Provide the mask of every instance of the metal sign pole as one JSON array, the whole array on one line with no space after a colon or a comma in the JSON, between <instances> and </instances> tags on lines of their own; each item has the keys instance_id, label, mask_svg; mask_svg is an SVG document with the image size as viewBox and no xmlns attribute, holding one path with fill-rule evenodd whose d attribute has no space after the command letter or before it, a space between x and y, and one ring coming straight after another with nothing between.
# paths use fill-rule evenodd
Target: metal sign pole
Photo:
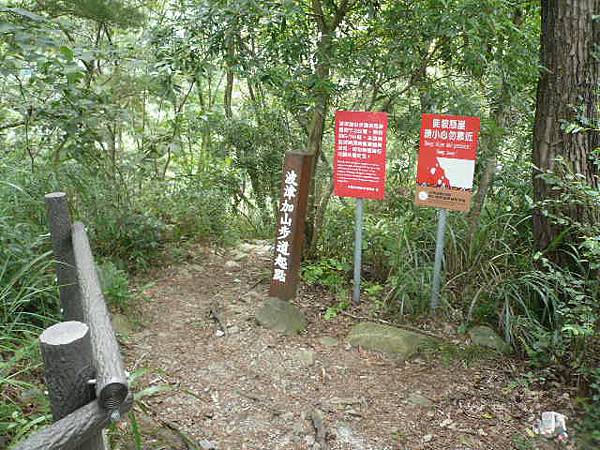
<instances>
[{"instance_id":1,"label":"metal sign pole","mask_svg":"<svg viewBox=\"0 0 600 450\"><path fill-rule=\"evenodd\" d=\"M354 305L360 305L360 293L361 271L362 236L363 220L363 212L364 198L357 198L355 221L355 240L354 263L354 282L353 301Z\"/></svg>"},{"instance_id":2,"label":"metal sign pole","mask_svg":"<svg viewBox=\"0 0 600 450\"><path fill-rule=\"evenodd\" d=\"M438 210L438 222L436 246L434 267L433 282L431 298L431 309L434 310L439 306L440 300L441 271L444 252L445 233L447 214L447 210L443 208Z\"/></svg>"}]
</instances>

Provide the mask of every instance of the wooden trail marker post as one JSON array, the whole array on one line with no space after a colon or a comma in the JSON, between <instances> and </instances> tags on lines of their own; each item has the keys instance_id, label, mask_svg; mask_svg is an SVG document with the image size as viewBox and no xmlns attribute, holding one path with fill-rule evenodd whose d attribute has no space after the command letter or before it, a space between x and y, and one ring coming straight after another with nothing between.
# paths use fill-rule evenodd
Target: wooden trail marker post
<instances>
[{"instance_id":1,"label":"wooden trail marker post","mask_svg":"<svg viewBox=\"0 0 600 450\"><path fill-rule=\"evenodd\" d=\"M279 214L276 225L276 235L272 274L269 295L284 300L292 299L296 294L304 240L305 219L310 183L313 155L297 152L288 152L285 156L283 170L282 182L279 206Z\"/></svg>"},{"instance_id":2,"label":"wooden trail marker post","mask_svg":"<svg viewBox=\"0 0 600 450\"><path fill-rule=\"evenodd\" d=\"M434 310L439 306L440 298L441 272L444 250L445 232L448 210L469 211L473 185L473 180L480 123L480 119L476 117L429 114L423 114L417 172L417 184L415 202L418 206L438 207L438 222L432 291L431 296L431 309Z\"/></svg>"},{"instance_id":3,"label":"wooden trail marker post","mask_svg":"<svg viewBox=\"0 0 600 450\"><path fill-rule=\"evenodd\" d=\"M350 111L337 111L335 118L334 189L334 194L343 197L352 197L357 199L355 222L354 273L353 302L357 306L360 302L361 264L362 247L364 199L382 200L385 194L386 158L386 134L388 122L386 113L376 112Z\"/></svg>"}]
</instances>

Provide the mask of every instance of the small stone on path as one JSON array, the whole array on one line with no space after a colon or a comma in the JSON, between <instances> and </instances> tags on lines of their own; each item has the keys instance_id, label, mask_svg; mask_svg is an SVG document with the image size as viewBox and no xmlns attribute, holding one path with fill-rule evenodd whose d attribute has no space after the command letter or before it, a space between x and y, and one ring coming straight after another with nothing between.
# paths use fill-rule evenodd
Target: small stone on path
<instances>
[{"instance_id":1,"label":"small stone on path","mask_svg":"<svg viewBox=\"0 0 600 450\"><path fill-rule=\"evenodd\" d=\"M339 442L347 445L353 450L367 450L364 440L354 432L350 425L345 423L339 423L335 430L335 434Z\"/></svg>"},{"instance_id":2,"label":"small stone on path","mask_svg":"<svg viewBox=\"0 0 600 450\"><path fill-rule=\"evenodd\" d=\"M242 260L247 258L248 256L246 253L238 252L233 255L233 261L238 262Z\"/></svg>"},{"instance_id":3,"label":"small stone on path","mask_svg":"<svg viewBox=\"0 0 600 450\"><path fill-rule=\"evenodd\" d=\"M300 350L295 353L294 358L302 364L302 365L306 366L310 366L314 365L315 361L315 352L308 350Z\"/></svg>"},{"instance_id":4,"label":"small stone on path","mask_svg":"<svg viewBox=\"0 0 600 450\"><path fill-rule=\"evenodd\" d=\"M408 397L406 401L410 404L416 406L429 407L433 406L433 402L429 399L421 394L416 392L412 392Z\"/></svg>"},{"instance_id":5,"label":"small stone on path","mask_svg":"<svg viewBox=\"0 0 600 450\"><path fill-rule=\"evenodd\" d=\"M205 439L200 441L199 440L199 444L202 450L216 450L217 448L215 444Z\"/></svg>"},{"instance_id":6,"label":"small stone on path","mask_svg":"<svg viewBox=\"0 0 600 450\"><path fill-rule=\"evenodd\" d=\"M318 342L323 345L329 347L333 347L338 345L340 341L333 337L329 336L323 336L318 338Z\"/></svg>"},{"instance_id":7,"label":"small stone on path","mask_svg":"<svg viewBox=\"0 0 600 450\"><path fill-rule=\"evenodd\" d=\"M238 269L242 266L237 262L232 260L225 262L224 267L227 269Z\"/></svg>"}]
</instances>

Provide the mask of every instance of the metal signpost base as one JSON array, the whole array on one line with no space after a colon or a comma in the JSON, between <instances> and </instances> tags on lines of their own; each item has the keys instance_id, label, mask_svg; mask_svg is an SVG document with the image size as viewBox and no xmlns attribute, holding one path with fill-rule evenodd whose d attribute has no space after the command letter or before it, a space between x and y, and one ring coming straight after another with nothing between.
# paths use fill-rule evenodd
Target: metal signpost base
<instances>
[{"instance_id":1,"label":"metal signpost base","mask_svg":"<svg viewBox=\"0 0 600 450\"><path fill-rule=\"evenodd\" d=\"M436 246L434 268L431 299L431 309L434 310L439 306L440 300L441 271L444 252L445 233L447 214L447 210L442 208L438 210L438 222Z\"/></svg>"},{"instance_id":2,"label":"metal signpost base","mask_svg":"<svg viewBox=\"0 0 600 450\"><path fill-rule=\"evenodd\" d=\"M360 305L360 293L361 271L362 236L363 220L363 212L364 198L357 198L355 222L355 240L354 263L354 280L353 303L355 305Z\"/></svg>"}]
</instances>

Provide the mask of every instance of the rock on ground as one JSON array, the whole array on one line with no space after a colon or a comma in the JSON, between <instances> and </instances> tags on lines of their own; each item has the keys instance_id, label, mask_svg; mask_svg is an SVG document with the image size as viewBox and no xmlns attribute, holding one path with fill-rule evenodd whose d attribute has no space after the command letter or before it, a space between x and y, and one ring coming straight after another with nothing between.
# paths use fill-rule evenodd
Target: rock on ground
<instances>
[{"instance_id":1,"label":"rock on ground","mask_svg":"<svg viewBox=\"0 0 600 450\"><path fill-rule=\"evenodd\" d=\"M338 345L339 345L339 341L335 338L330 336L323 336L318 339L319 343L327 347L334 347Z\"/></svg>"},{"instance_id":2,"label":"rock on ground","mask_svg":"<svg viewBox=\"0 0 600 450\"><path fill-rule=\"evenodd\" d=\"M276 298L268 298L256 314L256 319L261 326L277 331L285 335L297 334L306 328L307 322L303 313L296 307L290 303Z\"/></svg>"},{"instance_id":3,"label":"rock on ground","mask_svg":"<svg viewBox=\"0 0 600 450\"><path fill-rule=\"evenodd\" d=\"M310 350L306 350L302 349L303 350L296 351L294 355L294 359L304 366L311 366L315 364L316 356L315 352Z\"/></svg>"},{"instance_id":4,"label":"rock on ground","mask_svg":"<svg viewBox=\"0 0 600 450\"><path fill-rule=\"evenodd\" d=\"M476 326L469 331L469 335L473 344L492 349L502 353L510 353L510 348L490 327L484 326Z\"/></svg>"},{"instance_id":5,"label":"rock on ground","mask_svg":"<svg viewBox=\"0 0 600 450\"><path fill-rule=\"evenodd\" d=\"M422 407L429 408L433 406L433 402L429 399L418 392L412 392L408 397L406 400L409 404Z\"/></svg>"},{"instance_id":6,"label":"rock on ground","mask_svg":"<svg viewBox=\"0 0 600 450\"><path fill-rule=\"evenodd\" d=\"M348 336L348 340L351 345L392 355L401 359L406 359L417 353L424 345L431 344L435 342L433 338L414 332L405 330L391 326L366 322L368 323L360 323L352 327Z\"/></svg>"},{"instance_id":7,"label":"rock on ground","mask_svg":"<svg viewBox=\"0 0 600 450\"><path fill-rule=\"evenodd\" d=\"M111 322L114 330L118 335L125 336L129 336L134 333L135 330L133 325L129 319L125 315L121 314L113 314Z\"/></svg>"}]
</instances>

